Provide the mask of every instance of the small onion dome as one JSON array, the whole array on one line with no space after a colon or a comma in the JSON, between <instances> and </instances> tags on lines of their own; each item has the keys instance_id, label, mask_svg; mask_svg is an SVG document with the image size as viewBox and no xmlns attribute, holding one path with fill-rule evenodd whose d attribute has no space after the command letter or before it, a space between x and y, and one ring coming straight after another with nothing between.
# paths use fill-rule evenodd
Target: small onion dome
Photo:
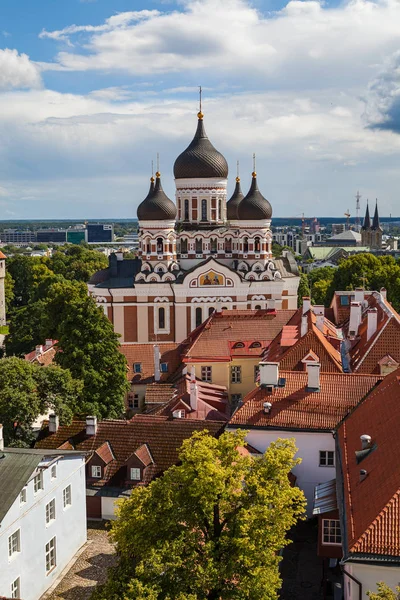
<instances>
[{"instance_id":1,"label":"small onion dome","mask_svg":"<svg viewBox=\"0 0 400 600\"><path fill-rule=\"evenodd\" d=\"M157 172L155 185L153 176L151 179L150 189L148 194L138 207L137 212L138 221L142 221L175 220L177 211L175 204L170 200L162 189L160 174L161 173Z\"/></svg>"},{"instance_id":2,"label":"small onion dome","mask_svg":"<svg viewBox=\"0 0 400 600\"><path fill-rule=\"evenodd\" d=\"M228 201L226 207L227 205L227 220L234 220L238 219L238 214L237 212L239 204L243 200L244 196L241 189L240 180L239 175L236 179L236 184L235 189L231 197Z\"/></svg>"},{"instance_id":3,"label":"small onion dome","mask_svg":"<svg viewBox=\"0 0 400 600\"><path fill-rule=\"evenodd\" d=\"M222 178L226 179L228 175L228 166L226 160L221 153L218 152L211 143L206 134L203 119L203 114L199 111L197 129L194 138L186 150L179 155L174 164L174 175L175 179L195 178Z\"/></svg>"},{"instance_id":4,"label":"small onion dome","mask_svg":"<svg viewBox=\"0 0 400 600\"><path fill-rule=\"evenodd\" d=\"M252 172L252 181L250 189L248 193L240 203L237 210L239 220L253 220L270 219L272 216L272 208L269 202L261 193L258 188L256 176L256 172Z\"/></svg>"}]
</instances>

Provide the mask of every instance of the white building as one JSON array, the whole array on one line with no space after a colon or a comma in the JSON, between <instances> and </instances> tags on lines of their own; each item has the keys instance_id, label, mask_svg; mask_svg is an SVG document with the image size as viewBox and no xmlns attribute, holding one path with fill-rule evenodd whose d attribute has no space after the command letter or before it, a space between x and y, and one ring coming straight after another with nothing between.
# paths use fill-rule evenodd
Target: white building
<instances>
[{"instance_id":1,"label":"white building","mask_svg":"<svg viewBox=\"0 0 400 600\"><path fill-rule=\"evenodd\" d=\"M38 600L47 589L53 585L78 550L86 541L85 454L81 452L58 450L39 450L8 448L0 449L0 595L9 598L23 598L23 600Z\"/></svg>"}]
</instances>

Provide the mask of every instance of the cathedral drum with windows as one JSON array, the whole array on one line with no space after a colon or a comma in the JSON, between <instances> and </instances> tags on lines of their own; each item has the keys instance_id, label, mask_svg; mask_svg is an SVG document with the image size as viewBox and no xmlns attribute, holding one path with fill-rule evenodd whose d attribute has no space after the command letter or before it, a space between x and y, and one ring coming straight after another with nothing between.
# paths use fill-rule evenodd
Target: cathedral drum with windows
<instances>
[{"instance_id":1,"label":"cathedral drum with windows","mask_svg":"<svg viewBox=\"0 0 400 600\"><path fill-rule=\"evenodd\" d=\"M205 132L203 114L199 111L196 133L191 143L177 158L174 165L176 192L176 205L164 192L159 171L151 181L149 192L138 208L139 232L139 255L137 259L123 260L122 254L111 255L109 268L95 274L89 284L89 288L121 336L121 343L181 342L214 311L254 309L261 310L292 309L297 307L298 269L293 256L289 253L278 259L272 258L271 205L258 188L256 172L252 173L251 184L247 195L242 194L239 176L232 196L227 200L228 166L224 157L211 143Z\"/></svg>"}]
</instances>

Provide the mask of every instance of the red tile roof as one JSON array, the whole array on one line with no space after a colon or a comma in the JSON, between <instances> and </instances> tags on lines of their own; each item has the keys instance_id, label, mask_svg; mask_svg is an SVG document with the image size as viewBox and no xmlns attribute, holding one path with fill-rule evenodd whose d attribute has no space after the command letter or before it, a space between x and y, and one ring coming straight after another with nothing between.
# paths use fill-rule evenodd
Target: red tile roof
<instances>
[{"instance_id":1,"label":"red tile roof","mask_svg":"<svg viewBox=\"0 0 400 600\"><path fill-rule=\"evenodd\" d=\"M272 393L261 387L255 389L247 395L242 406L232 417L229 425L248 427L261 427L278 429L327 431L334 429L343 418L352 410L382 378L371 375L360 375L337 373L320 373L320 391L308 391L307 386L308 377L306 372L284 371L279 373L279 377L286 378L285 386L275 388ZM270 414L265 414L263 410L263 403L268 401L273 405Z\"/></svg>"},{"instance_id":2,"label":"red tile roof","mask_svg":"<svg viewBox=\"0 0 400 600\"><path fill-rule=\"evenodd\" d=\"M229 360L234 356L260 356L265 349L287 323L296 311L290 310L271 311L267 310L231 310L213 314L205 323L204 327L198 328L196 336L192 336L192 341L185 351L185 362L207 358L208 361L219 360ZM243 342L245 348L235 348L235 344ZM261 347L256 348L251 346L255 342L261 342Z\"/></svg>"},{"instance_id":3,"label":"red tile roof","mask_svg":"<svg viewBox=\"0 0 400 600\"><path fill-rule=\"evenodd\" d=\"M0 253L0 259L5 259L7 258L1 250Z\"/></svg>"},{"instance_id":4,"label":"red tile roof","mask_svg":"<svg viewBox=\"0 0 400 600\"><path fill-rule=\"evenodd\" d=\"M154 380L154 344L150 343L144 344L124 344L120 346L120 350L127 359L128 366L127 377L132 383L143 384L152 383ZM176 343L170 342L166 343L159 343L160 353L160 363L168 363L168 373L161 373L160 381L163 382L169 379L173 375L180 365L180 357L182 350L182 345ZM134 363L141 363L141 373L134 373Z\"/></svg>"},{"instance_id":5,"label":"red tile roof","mask_svg":"<svg viewBox=\"0 0 400 600\"><path fill-rule=\"evenodd\" d=\"M354 554L390 556L400 558L400 463L398 459L400 452L400 369L384 377L382 382L345 420L339 428L337 439L341 457L347 539L345 542L350 556ZM360 435L371 435L371 451L357 464L356 452L361 450ZM360 482L360 468L367 471L367 477Z\"/></svg>"},{"instance_id":6,"label":"red tile roof","mask_svg":"<svg viewBox=\"0 0 400 600\"><path fill-rule=\"evenodd\" d=\"M177 394L175 385L170 383L152 383L147 385L145 395L145 405L154 404L158 405L160 404L164 404L172 399Z\"/></svg>"},{"instance_id":7,"label":"red tile roof","mask_svg":"<svg viewBox=\"0 0 400 600\"><path fill-rule=\"evenodd\" d=\"M93 436L86 436L86 425L84 421L73 421L69 426L60 426L56 433L49 434L48 428L42 430L39 440L36 444L36 448L57 449L68 441L75 449L93 453L108 442L112 448L115 459L106 466L103 479L94 482L93 486L101 487L105 485L126 487L126 461L135 453L139 453L140 460L146 460L143 445L147 446L151 457L154 462L147 467L144 480L146 484L178 461L178 451L183 441L191 436L194 431L208 430L212 435L216 436L223 432L224 423L212 421L181 419L171 419L159 416L135 415L130 421L118 420L107 420L99 422L97 428L97 433Z\"/></svg>"},{"instance_id":8,"label":"red tile roof","mask_svg":"<svg viewBox=\"0 0 400 600\"><path fill-rule=\"evenodd\" d=\"M280 363L280 367L284 370L303 371L304 367L303 360L310 350L318 356L321 366L322 372L342 372L342 365L340 353L336 347L327 339L326 335L335 342L336 346L339 346L340 342L336 328L326 319L324 319L324 332L321 332L316 325L316 318L311 310L306 313L308 331L302 338L301 331L302 309L299 309L269 346L264 355L263 360ZM291 331L290 338L284 337L289 327Z\"/></svg>"},{"instance_id":9,"label":"red tile roof","mask_svg":"<svg viewBox=\"0 0 400 600\"><path fill-rule=\"evenodd\" d=\"M115 457L110 446L109 442L107 441L102 444L95 452L104 462L107 466L111 461L115 459Z\"/></svg>"},{"instance_id":10,"label":"red tile roof","mask_svg":"<svg viewBox=\"0 0 400 600\"><path fill-rule=\"evenodd\" d=\"M48 366L53 363L57 350L55 345L57 344L57 340L48 340L52 344L41 346L42 350L39 354L35 350L25 355L25 360L33 363L37 363L43 366Z\"/></svg>"}]
</instances>

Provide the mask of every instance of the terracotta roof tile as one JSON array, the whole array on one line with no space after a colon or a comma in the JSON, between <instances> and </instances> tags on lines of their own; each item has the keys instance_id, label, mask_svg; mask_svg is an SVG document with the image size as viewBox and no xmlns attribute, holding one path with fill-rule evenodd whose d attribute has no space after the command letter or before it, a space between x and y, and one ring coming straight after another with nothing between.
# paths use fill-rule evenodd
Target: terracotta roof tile
<instances>
[{"instance_id":1,"label":"terracotta roof tile","mask_svg":"<svg viewBox=\"0 0 400 600\"><path fill-rule=\"evenodd\" d=\"M350 555L356 553L400 557L400 462L396 459L400 454L400 407L399 403L400 393L400 369L384 377L382 382L347 418L338 429L338 444L341 455L347 537L347 548ZM360 436L364 434L371 435L371 451L357 464L355 452L361 450ZM368 472L366 478L360 482L360 469L364 469Z\"/></svg>"},{"instance_id":2,"label":"terracotta roof tile","mask_svg":"<svg viewBox=\"0 0 400 600\"><path fill-rule=\"evenodd\" d=\"M213 314L207 321L204 327L199 328L197 336L187 349L185 353L186 360L200 359L207 358L207 360L230 359L236 350L244 355L261 355L262 351L279 333L296 311L290 310L271 311L265 310L256 310L238 311L232 310ZM239 342L246 344L244 349L234 349L234 345ZM261 342L261 353L259 348L250 347L255 342Z\"/></svg>"},{"instance_id":3,"label":"terracotta roof tile","mask_svg":"<svg viewBox=\"0 0 400 600\"><path fill-rule=\"evenodd\" d=\"M143 464L146 467L154 463L154 461L149 448L147 444L142 444L134 453Z\"/></svg>"},{"instance_id":4,"label":"terracotta roof tile","mask_svg":"<svg viewBox=\"0 0 400 600\"><path fill-rule=\"evenodd\" d=\"M168 383L152 383L147 385L145 395L145 405L154 404L163 404L167 402L173 398L176 394L176 389L175 385Z\"/></svg>"},{"instance_id":5,"label":"terracotta roof tile","mask_svg":"<svg viewBox=\"0 0 400 600\"><path fill-rule=\"evenodd\" d=\"M95 452L104 462L107 466L112 460L116 460L114 455L111 447L108 441L105 441Z\"/></svg>"},{"instance_id":6,"label":"terracotta roof tile","mask_svg":"<svg viewBox=\"0 0 400 600\"><path fill-rule=\"evenodd\" d=\"M343 418L354 408L382 378L371 375L360 375L337 373L320 373L320 392L307 390L307 372L280 371L279 376L285 379L285 387L276 387L272 393L261 387L255 389L247 395L242 406L232 417L230 424L235 426L275 428L281 429L330 430L334 429ZM273 405L270 414L265 414L263 410L263 404L266 400Z\"/></svg>"},{"instance_id":7,"label":"terracotta roof tile","mask_svg":"<svg viewBox=\"0 0 400 600\"><path fill-rule=\"evenodd\" d=\"M146 384L154 381L154 344L149 343L145 344L122 344L119 348L126 358L128 364L127 379L133 383L137 383ZM180 365L180 357L182 350L182 345L172 342L168 343L159 343L160 353L160 363L168 363L168 373L161 373L160 381L165 382L173 375ZM134 363L141 363L141 373L134 373Z\"/></svg>"},{"instance_id":8,"label":"terracotta roof tile","mask_svg":"<svg viewBox=\"0 0 400 600\"><path fill-rule=\"evenodd\" d=\"M93 436L86 436L86 425L84 421L74 421L69 425L60 427L56 433L49 434L47 427L41 433L35 448L57 449L68 441L75 449L93 453L103 446L105 442L109 442L115 457L106 467L103 479L96 482L92 485L100 487L107 485L123 487L126 485L126 461L146 443L154 463L148 466L145 477L146 484L178 461L178 451L184 440L191 436L194 431L208 430L211 434L216 436L223 432L224 423L220 422L189 419L176 419L172 420L161 416L136 415L131 421L117 420L107 420L99 422L97 428L97 433Z\"/></svg>"}]
</instances>

